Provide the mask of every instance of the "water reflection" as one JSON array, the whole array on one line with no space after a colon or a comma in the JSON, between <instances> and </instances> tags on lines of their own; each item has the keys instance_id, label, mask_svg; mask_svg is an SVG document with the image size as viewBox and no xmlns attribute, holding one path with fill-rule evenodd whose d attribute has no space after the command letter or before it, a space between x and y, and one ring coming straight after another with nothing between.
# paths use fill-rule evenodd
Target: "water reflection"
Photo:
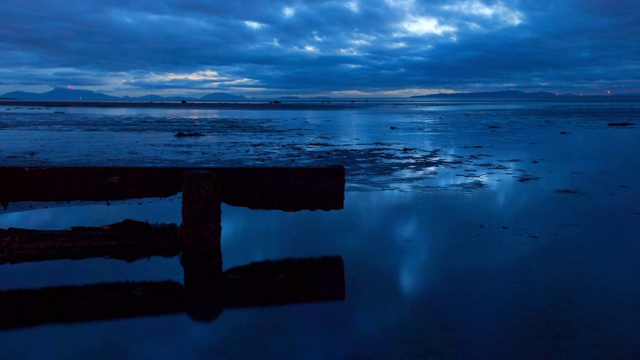
<instances>
[{"instance_id":1,"label":"water reflection","mask_svg":"<svg viewBox=\"0 0 640 360\"><path fill-rule=\"evenodd\" d=\"M180 253L185 285L170 281L156 282L108 283L23 290L0 291L0 308L7 310L9 315L0 319L0 329L25 327L48 323L63 323L133 317L185 312L194 320L214 321L225 308L266 306L345 299L344 266L339 256L258 262L222 271L221 230L221 202L256 209L276 209L288 211L342 209L344 199L344 167L324 168L199 169L155 168L0 168L2 183L0 198L4 207L15 201L41 201L106 200L136 198L147 196L168 196L178 191L183 192L182 221L180 228L173 224L149 224L128 219L119 223L98 227L74 227L69 230L42 231L23 229L0 230L2 245L0 263L13 263L67 258L76 259L103 256L131 261L154 255L173 256Z\"/></svg>"},{"instance_id":2,"label":"water reflection","mask_svg":"<svg viewBox=\"0 0 640 360\"><path fill-rule=\"evenodd\" d=\"M372 192L348 191L343 211L313 212L256 211L223 204L222 245L225 270L268 259L305 258L338 253L345 263L345 282L350 294L344 301L229 311L206 327L183 315L150 317L62 326L56 325L1 332L0 358L85 358L89 357L140 358L136 356L238 358L348 358L633 358L638 352L639 315L639 204L638 127L608 127L608 122L638 122L637 102L627 108L603 106L564 106L485 110L378 112L324 112L220 113L237 119L207 119L207 129L178 128L216 134L216 144L194 139L175 139L178 122L140 119L140 127L130 131L117 118L96 118L86 124L105 126L102 132L85 131L77 116L68 122L77 130L65 132L47 127L65 122L44 117L21 120L29 128L16 130L17 122L5 122L2 134L4 164L138 164L256 165L335 161L347 165L350 189L372 188ZM75 262L60 260L0 267L0 285L13 290L24 284L43 286L146 280L182 282L183 272L176 259L154 258L132 264L96 259ZM140 211L152 221L166 221L146 200ZM65 217L63 209L49 209L51 216ZM111 205L104 212L127 206ZM101 150L110 150L108 160ZM10 202L7 212L17 207ZM180 217L179 206L172 211Z\"/></svg>"},{"instance_id":3,"label":"water reflection","mask_svg":"<svg viewBox=\"0 0 640 360\"><path fill-rule=\"evenodd\" d=\"M0 319L0 329L11 329L53 323L68 323L148 316L156 316L175 313L187 313L193 320L209 322L214 320L227 308L256 307L284 305L299 303L341 300L345 299L344 267L342 259L337 256L328 257L260 262L233 268L219 274L218 279L203 287L195 288L171 281L145 282L108 283L79 286L66 286L5 291L0 291L0 307L5 313Z\"/></svg>"}]
</instances>

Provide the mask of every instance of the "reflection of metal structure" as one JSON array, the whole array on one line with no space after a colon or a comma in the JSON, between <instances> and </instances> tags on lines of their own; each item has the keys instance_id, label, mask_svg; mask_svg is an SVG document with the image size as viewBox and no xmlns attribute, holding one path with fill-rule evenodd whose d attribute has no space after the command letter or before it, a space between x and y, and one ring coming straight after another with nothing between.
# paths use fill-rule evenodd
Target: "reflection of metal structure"
<instances>
[{"instance_id":1,"label":"reflection of metal structure","mask_svg":"<svg viewBox=\"0 0 640 360\"><path fill-rule=\"evenodd\" d=\"M33 326L50 323L67 323L169 314L187 312L192 319L200 321L214 321L225 308L235 308L280 305L298 303L343 300L345 296L343 261L340 257L322 257L313 259L299 259L254 263L244 266L230 269L220 274L218 280L208 284L207 288L194 289L172 281L115 283L78 286L66 286L38 289L0 291L0 330Z\"/></svg>"},{"instance_id":2,"label":"reflection of metal structure","mask_svg":"<svg viewBox=\"0 0 640 360\"><path fill-rule=\"evenodd\" d=\"M185 286L172 282L157 282L102 284L26 290L0 291L0 307L7 316L0 318L0 329L30 326L46 323L85 321L160 314L186 311L194 319L212 321L224 308L277 305L301 302L337 300L344 298L345 289L343 263L339 256L257 263L222 271L221 236L221 202L257 209L278 209L287 211L341 209L344 201L344 167L334 166L323 168L218 168L203 169L167 168L18 168L0 168L0 202L5 206L14 201L98 201L170 196L183 191L182 220L180 229L175 225L152 225L131 220L102 227L78 227L63 231L41 231L18 229L0 230L0 263L106 256L128 260L154 255L172 256L180 253L185 275Z\"/></svg>"}]
</instances>

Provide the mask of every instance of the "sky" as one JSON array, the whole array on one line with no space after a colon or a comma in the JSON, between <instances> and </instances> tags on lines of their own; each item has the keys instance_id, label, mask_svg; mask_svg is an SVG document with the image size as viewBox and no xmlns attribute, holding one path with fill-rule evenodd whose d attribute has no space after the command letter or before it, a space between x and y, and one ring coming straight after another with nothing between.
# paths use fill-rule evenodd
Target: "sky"
<instances>
[{"instance_id":1,"label":"sky","mask_svg":"<svg viewBox=\"0 0 640 360\"><path fill-rule=\"evenodd\" d=\"M149 94L195 96L223 92L251 97L288 96L400 97L445 92L514 90L585 94L640 93L640 3L636 0L317 0L250 0L228 1L202 0L2 0L0 15L0 94L12 91L44 92L59 87L92 90L115 96Z\"/></svg>"}]
</instances>

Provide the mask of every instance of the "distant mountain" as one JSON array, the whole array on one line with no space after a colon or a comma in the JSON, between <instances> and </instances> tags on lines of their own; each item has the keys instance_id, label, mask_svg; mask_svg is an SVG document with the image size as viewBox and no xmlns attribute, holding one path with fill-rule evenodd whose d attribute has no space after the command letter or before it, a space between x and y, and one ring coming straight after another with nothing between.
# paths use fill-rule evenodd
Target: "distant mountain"
<instances>
[{"instance_id":1,"label":"distant mountain","mask_svg":"<svg viewBox=\"0 0 640 360\"><path fill-rule=\"evenodd\" d=\"M5 94L1 97L18 100L35 101L116 101L121 99L119 98L87 90L77 90L62 88L56 88L48 92L42 93L33 93L18 91Z\"/></svg>"},{"instance_id":2,"label":"distant mountain","mask_svg":"<svg viewBox=\"0 0 640 360\"><path fill-rule=\"evenodd\" d=\"M11 92L0 96L2 98L9 100L38 101L139 101L144 102L155 101L210 100L208 101L218 100L223 100L227 101L236 100L242 100L246 99L244 96L225 93L214 93L206 95L199 99L188 97L173 96L165 97L153 94L137 97L115 97L92 91L86 90L80 90L61 88L56 88L48 92L42 93L34 93L19 91Z\"/></svg>"},{"instance_id":3,"label":"distant mountain","mask_svg":"<svg viewBox=\"0 0 640 360\"><path fill-rule=\"evenodd\" d=\"M151 95L146 95L138 97L133 97L125 96L119 99L125 101L143 102L170 101L175 101L188 100L186 101L196 100L196 99L189 97L172 96L166 97L154 94L149 94Z\"/></svg>"},{"instance_id":4,"label":"distant mountain","mask_svg":"<svg viewBox=\"0 0 640 360\"><path fill-rule=\"evenodd\" d=\"M1 97L2 99L19 100L23 100L40 94L31 93L20 91L13 91L15 92L10 92L2 95Z\"/></svg>"},{"instance_id":5,"label":"distant mountain","mask_svg":"<svg viewBox=\"0 0 640 360\"><path fill-rule=\"evenodd\" d=\"M159 95L151 94L150 95L146 95L138 97L135 97L125 96L120 99L127 101L161 101L166 100L165 98Z\"/></svg>"},{"instance_id":6,"label":"distant mountain","mask_svg":"<svg viewBox=\"0 0 640 360\"><path fill-rule=\"evenodd\" d=\"M489 92L452 93L446 94L436 94L413 96L410 98L470 98L477 99L481 98L494 99L509 99L534 98L555 97L555 94L547 92L526 92L510 90L505 91Z\"/></svg>"},{"instance_id":7,"label":"distant mountain","mask_svg":"<svg viewBox=\"0 0 640 360\"><path fill-rule=\"evenodd\" d=\"M199 99L202 100L211 100L209 101L216 100L242 100L246 99L244 96L240 95L235 95L227 93L217 92L216 93L212 93L204 96Z\"/></svg>"},{"instance_id":8,"label":"distant mountain","mask_svg":"<svg viewBox=\"0 0 640 360\"><path fill-rule=\"evenodd\" d=\"M333 99L331 97L323 96L308 97L290 96L283 96L278 98L278 99L283 100L300 100L304 101L313 100L315 101L320 100L329 100Z\"/></svg>"}]
</instances>

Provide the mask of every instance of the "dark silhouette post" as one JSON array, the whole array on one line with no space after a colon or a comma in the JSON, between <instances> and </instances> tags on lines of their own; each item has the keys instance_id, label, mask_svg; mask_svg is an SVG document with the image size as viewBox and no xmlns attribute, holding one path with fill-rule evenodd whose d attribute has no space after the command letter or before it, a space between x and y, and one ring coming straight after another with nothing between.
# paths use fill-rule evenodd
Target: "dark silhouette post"
<instances>
[{"instance_id":1,"label":"dark silhouette post","mask_svg":"<svg viewBox=\"0 0 640 360\"><path fill-rule=\"evenodd\" d=\"M194 171L184 171L183 178L182 225L180 231L180 235L182 243L182 252L181 263L184 269L184 277L187 288L196 291L211 292L219 280L222 272L221 233L221 208L220 183L216 174L210 171Z\"/></svg>"}]
</instances>

